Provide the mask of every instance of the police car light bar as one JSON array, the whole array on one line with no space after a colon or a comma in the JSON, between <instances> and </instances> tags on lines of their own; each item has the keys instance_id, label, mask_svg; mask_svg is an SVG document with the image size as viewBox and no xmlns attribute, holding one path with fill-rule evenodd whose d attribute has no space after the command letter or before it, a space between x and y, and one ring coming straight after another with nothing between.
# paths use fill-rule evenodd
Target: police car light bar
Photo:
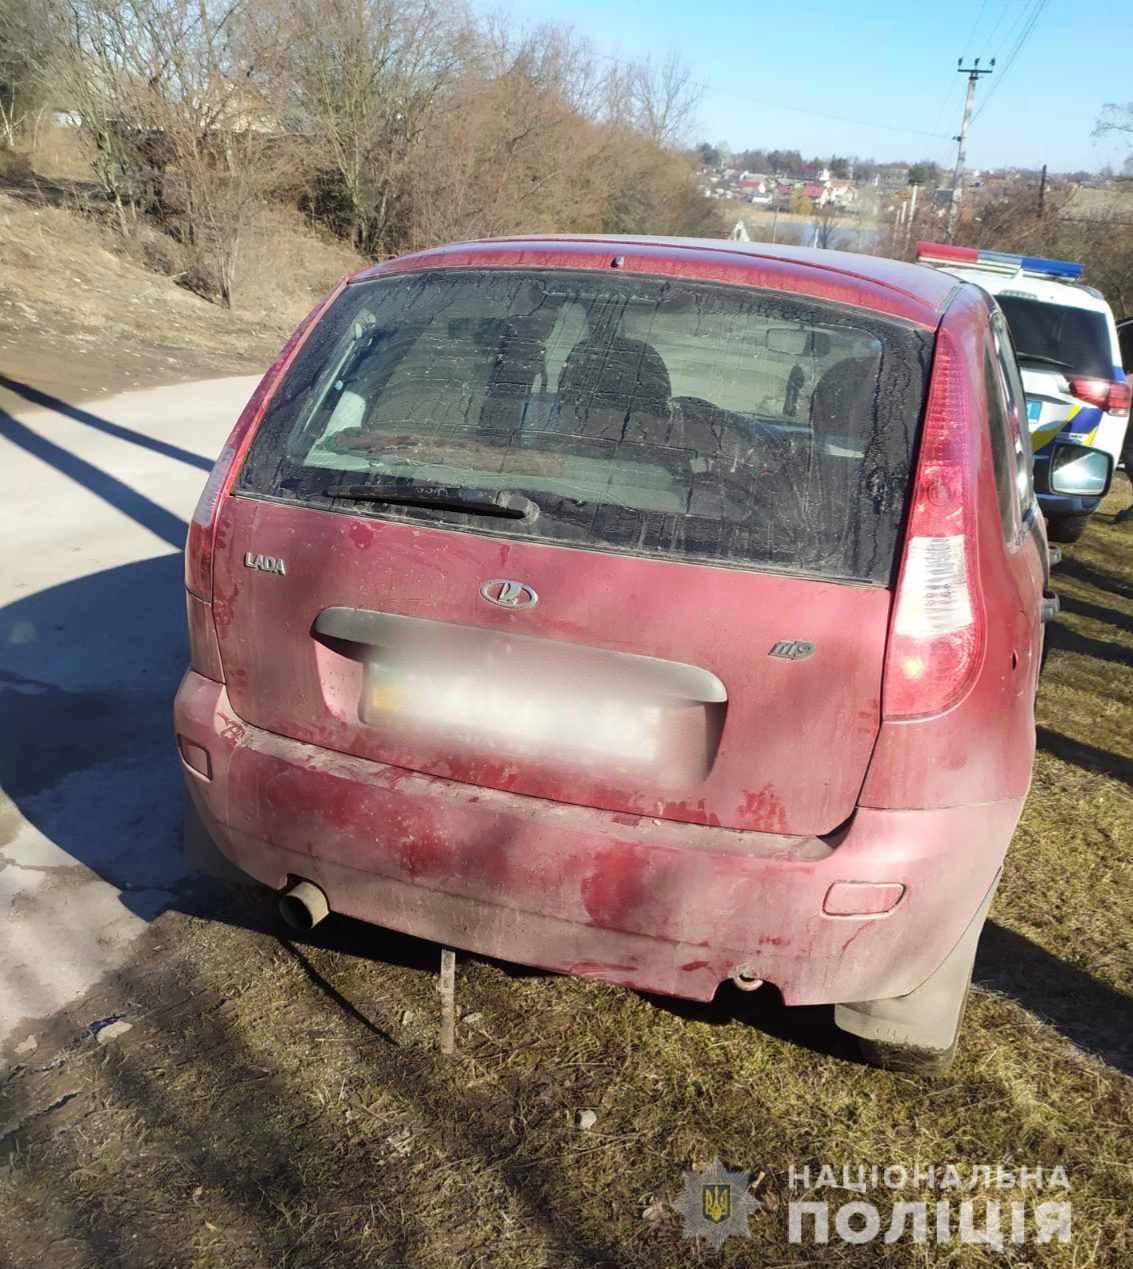
<instances>
[{"instance_id":1,"label":"police car light bar","mask_svg":"<svg viewBox=\"0 0 1133 1269\"><path fill-rule=\"evenodd\" d=\"M1079 279L1085 270L1082 264L1039 257L929 242L918 242L916 258L921 264L962 265L1010 274L1020 273L1072 281Z\"/></svg>"}]
</instances>

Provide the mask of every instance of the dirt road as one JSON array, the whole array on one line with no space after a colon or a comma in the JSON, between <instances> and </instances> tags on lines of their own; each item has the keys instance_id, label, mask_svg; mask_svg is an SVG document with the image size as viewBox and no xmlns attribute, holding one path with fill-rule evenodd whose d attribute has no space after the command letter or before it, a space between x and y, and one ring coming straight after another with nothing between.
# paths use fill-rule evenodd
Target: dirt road
<instances>
[{"instance_id":1,"label":"dirt road","mask_svg":"<svg viewBox=\"0 0 1133 1269\"><path fill-rule=\"evenodd\" d=\"M1063 604L1039 701L1040 747L1034 784L981 949L963 1049L952 1077L938 1084L860 1066L823 1009L784 1011L769 989L750 995L723 987L713 1005L697 1006L460 956L456 1056L437 1054L436 947L334 916L304 938L281 929L269 898L184 878L176 847L179 783L169 730L169 703L185 659L179 549L207 465L253 379L187 384L67 407L10 380L20 417L0 415L0 714L0 1029L0 1265L64 1269L124 1266L326 1269L365 1264L387 1269L649 1269L672 1264L901 1266L1017 1264L1127 1266L1133 1262L1128 1124L1133 1121L1133 870L1133 571L1128 530L1103 513L1058 569ZM791 1204L834 1196L798 1187L792 1177L824 1166L989 1169L1065 1168L1071 1190L875 1188L852 1197L876 1204L889 1231L908 1202L977 1200L977 1220L1017 1203L1072 1199L1073 1239L997 1252L985 1245L927 1247L908 1230L896 1243L799 1244L790 1234ZM675 1203L687 1168L701 1171L714 1157L751 1175L760 1204L747 1237L731 1239L719 1255L684 1239Z\"/></svg>"},{"instance_id":2,"label":"dirt road","mask_svg":"<svg viewBox=\"0 0 1133 1269\"><path fill-rule=\"evenodd\" d=\"M244 376L133 392L79 406L69 405L22 380L0 376L8 412L0 408L0 500L7 527L0 541L0 700L5 721L0 739L0 1042L77 997L124 956L129 944L168 903L184 879L177 838L181 788L169 732L169 704L186 659L180 553L189 517L214 456L256 380Z\"/></svg>"}]
</instances>

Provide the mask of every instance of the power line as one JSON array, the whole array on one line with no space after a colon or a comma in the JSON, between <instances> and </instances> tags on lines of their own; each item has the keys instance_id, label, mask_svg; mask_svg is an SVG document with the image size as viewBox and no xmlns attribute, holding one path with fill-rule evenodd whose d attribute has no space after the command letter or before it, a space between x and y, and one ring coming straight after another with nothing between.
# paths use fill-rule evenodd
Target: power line
<instances>
[{"instance_id":1,"label":"power line","mask_svg":"<svg viewBox=\"0 0 1133 1269\"><path fill-rule=\"evenodd\" d=\"M974 38L986 11L988 0L982 0L977 16L969 33L967 38L964 43L963 47L969 48L976 47Z\"/></svg>"},{"instance_id":2,"label":"power line","mask_svg":"<svg viewBox=\"0 0 1133 1269\"><path fill-rule=\"evenodd\" d=\"M956 82L949 80L949 85L941 102L934 120L932 128L935 133L939 130L945 110L950 107L957 96L956 87Z\"/></svg>"},{"instance_id":3,"label":"power line","mask_svg":"<svg viewBox=\"0 0 1133 1269\"><path fill-rule=\"evenodd\" d=\"M1002 25L1004 19L1011 10L1011 0L1004 0L1003 7L987 41L987 47L991 48L995 47L994 41ZM1024 10L1026 7L1030 0L1024 0Z\"/></svg>"},{"instance_id":4,"label":"power line","mask_svg":"<svg viewBox=\"0 0 1133 1269\"><path fill-rule=\"evenodd\" d=\"M1042 12L1049 0L1035 0L1034 7L1029 15L1025 14L1023 23L1020 29L1015 43L1008 57L1008 67L1012 63L1028 40L1035 27Z\"/></svg>"},{"instance_id":5,"label":"power line","mask_svg":"<svg viewBox=\"0 0 1133 1269\"><path fill-rule=\"evenodd\" d=\"M934 131L938 130L946 108L950 105L957 94L955 81L950 81L938 108L932 127ZM977 47L975 37L987 10L988 0L981 0L980 7L966 39L961 49ZM1004 0L1005 6L996 25L996 30L1009 6L1008 0Z\"/></svg>"},{"instance_id":6,"label":"power line","mask_svg":"<svg viewBox=\"0 0 1133 1269\"><path fill-rule=\"evenodd\" d=\"M883 130L900 134L915 135L951 141L951 137L943 133L852 119L844 116L776 103L770 109L788 111L818 118L822 118L858 127ZM763 101L762 106L767 109L767 103Z\"/></svg>"},{"instance_id":7,"label":"power line","mask_svg":"<svg viewBox=\"0 0 1133 1269\"><path fill-rule=\"evenodd\" d=\"M976 115L977 120L994 98L996 92L1003 82L1034 30L1049 0L1036 0L1035 4L1028 22L1021 29L1020 35L1011 51L1001 72L1000 78L992 88Z\"/></svg>"},{"instance_id":8,"label":"power line","mask_svg":"<svg viewBox=\"0 0 1133 1269\"><path fill-rule=\"evenodd\" d=\"M1034 7L1038 4L1039 0L1022 0L1020 9L1013 15L1005 30L1001 45L996 45L997 52L1002 48L1011 49L1032 15ZM1006 9L1004 15L1008 14Z\"/></svg>"}]
</instances>

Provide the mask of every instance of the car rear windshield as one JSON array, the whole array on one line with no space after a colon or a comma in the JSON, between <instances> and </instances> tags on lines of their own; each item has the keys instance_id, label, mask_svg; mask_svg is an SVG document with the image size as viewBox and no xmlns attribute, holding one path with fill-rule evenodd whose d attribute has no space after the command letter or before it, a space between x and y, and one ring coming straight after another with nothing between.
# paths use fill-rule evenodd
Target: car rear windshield
<instances>
[{"instance_id":1,"label":"car rear windshield","mask_svg":"<svg viewBox=\"0 0 1133 1269\"><path fill-rule=\"evenodd\" d=\"M1045 362L1051 370L1077 376L1111 379L1114 371L1108 327L1103 313L1016 296L1000 294L996 298L1006 317L1019 360L1029 368L1041 368ZM1029 365L1028 358L1036 359Z\"/></svg>"},{"instance_id":2,"label":"car rear windshield","mask_svg":"<svg viewBox=\"0 0 1133 1269\"><path fill-rule=\"evenodd\" d=\"M314 329L273 400L238 478L235 492L332 510L581 547L886 583L892 572L931 349L929 334L861 310L751 289L614 273L494 270L412 272L350 285Z\"/></svg>"}]
</instances>

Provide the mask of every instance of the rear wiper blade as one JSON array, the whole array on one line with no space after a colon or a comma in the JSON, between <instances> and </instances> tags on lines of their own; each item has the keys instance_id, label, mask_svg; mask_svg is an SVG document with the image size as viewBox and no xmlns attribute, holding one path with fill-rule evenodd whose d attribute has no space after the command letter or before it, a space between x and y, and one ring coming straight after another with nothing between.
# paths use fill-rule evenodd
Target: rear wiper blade
<instances>
[{"instance_id":1,"label":"rear wiper blade","mask_svg":"<svg viewBox=\"0 0 1133 1269\"><path fill-rule=\"evenodd\" d=\"M329 488L323 491L324 495L332 498L392 505L409 506L516 520L527 518L537 510L535 504L528 499L509 494L499 494L496 498L509 500L505 503L486 496L466 495L456 492L422 490L418 491L403 490L364 485Z\"/></svg>"},{"instance_id":2,"label":"rear wiper blade","mask_svg":"<svg viewBox=\"0 0 1133 1269\"><path fill-rule=\"evenodd\" d=\"M1070 363L1048 356L1016 350L1017 360L1047 364L1066 369L1072 369Z\"/></svg>"}]
</instances>

